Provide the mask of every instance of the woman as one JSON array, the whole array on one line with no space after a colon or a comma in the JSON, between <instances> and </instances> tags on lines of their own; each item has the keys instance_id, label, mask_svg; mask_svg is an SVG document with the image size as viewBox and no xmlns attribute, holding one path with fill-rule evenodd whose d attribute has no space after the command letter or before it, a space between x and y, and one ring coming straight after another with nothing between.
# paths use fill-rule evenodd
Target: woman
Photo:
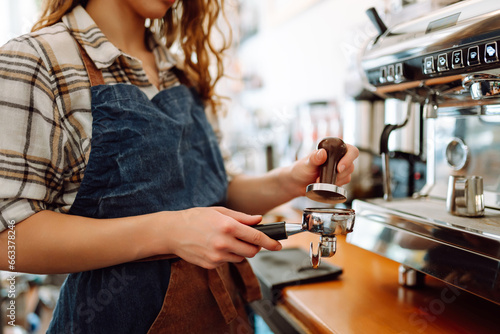
<instances>
[{"instance_id":1,"label":"woman","mask_svg":"<svg viewBox=\"0 0 500 334\"><path fill-rule=\"evenodd\" d=\"M213 88L222 74L221 56L208 39L222 7L217 1L131 0L48 0L33 33L11 40L0 51L0 142L1 218L4 228L12 226L16 233L15 271L38 273L71 273L63 286L50 328L49 333L223 333L249 329L242 304L259 297L258 286L245 258L254 256L260 249L279 250L282 245L248 226L260 223L262 213L304 193L306 185L316 180L319 166L326 160L325 150L317 151L289 167L277 169L262 176L227 175L217 142L216 111L220 104ZM349 145L347 154L339 163L338 186L349 182L357 149ZM176 43L185 56L178 60L168 49ZM0 234L1 248L7 250L8 228ZM215 59L218 71L213 77L209 72L209 59ZM3 256L0 269L9 270L8 258Z\"/></svg>"}]
</instances>

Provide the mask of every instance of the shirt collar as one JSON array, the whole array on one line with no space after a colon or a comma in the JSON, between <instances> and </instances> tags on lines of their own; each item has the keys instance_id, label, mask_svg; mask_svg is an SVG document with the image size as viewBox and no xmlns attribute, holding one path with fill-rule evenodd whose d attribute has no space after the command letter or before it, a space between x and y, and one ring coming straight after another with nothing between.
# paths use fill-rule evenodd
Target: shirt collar
<instances>
[{"instance_id":1,"label":"shirt collar","mask_svg":"<svg viewBox=\"0 0 500 334\"><path fill-rule=\"evenodd\" d=\"M156 64L159 72L161 73L169 70L173 67L178 65L178 60L176 56L160 41L156 35L152 33L148 29L147 34L147 42L149 47L153 52L156 60Z\"/></svg>"},{"instance_id":2,"label":"shirt collar","mask_svg":"<svg viewBox=\"0 0 500 334\"><path fill-rule=\"evenodd\" d=\"M61 19L65 25L66 25L73 36L82 46L85 50L98 69L106 68L112 65L118 57L122 55L128 58L133 58L120 50L109 41L82 6L79 5ZM148 34L148 44L154 54L159 72L167 71L176 65L178 59L152 34Z\"/></svg>"}]
</instances>

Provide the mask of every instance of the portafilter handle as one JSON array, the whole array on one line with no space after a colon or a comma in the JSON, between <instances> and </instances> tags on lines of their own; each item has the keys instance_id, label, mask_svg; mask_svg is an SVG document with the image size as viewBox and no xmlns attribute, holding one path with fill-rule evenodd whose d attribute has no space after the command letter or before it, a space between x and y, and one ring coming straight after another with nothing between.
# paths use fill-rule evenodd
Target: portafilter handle
<instances>
[{"instance_id":1,"label":"portafilter handle","mask_svg":"<svg viewBox=\"0 0 500 334\"><path fill-rule=\"evenodd\" d=\"M277 222L264 224L252 225L253 228L262 232L272 239L277 240L283 240L288 238L288 236L296 234L305 231L300 224L290 224L283 221L281 222Z\"/></svg>"}]
</instances>

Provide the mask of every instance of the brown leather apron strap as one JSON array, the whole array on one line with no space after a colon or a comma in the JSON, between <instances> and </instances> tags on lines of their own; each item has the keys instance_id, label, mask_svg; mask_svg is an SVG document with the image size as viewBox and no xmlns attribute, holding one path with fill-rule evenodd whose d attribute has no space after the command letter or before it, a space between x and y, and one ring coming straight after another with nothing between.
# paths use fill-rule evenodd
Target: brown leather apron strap
<instances>
[{"instance_id":1,"label":"brown leather apron strap","mask_svg":"<svg viewBox=\"0 0 500 334\"><path fill-rule=\"evenodd\" d=\"M231 264L237 269L241 279L240 284L237 285L243 298L247 303L257 300L262 299L262 295L259 282L252 269L248 261L246 259L239 263L235 263Z\"/></svg>"},{"instance_id":2,"label":"brown leather apron strap","mask_svg":"<svg viewBox=\"0 0 500 334\"><path fill-rule=\"evenodd\" d=\"M212 270L208 270L208 279L209 287L226 322L228 324L232 321L238 317L238 313L231 298L231 294L229 293L228 288L224 282L228 280L223 278L231 276L230 275L228 266L223 266Z\"/></svg>"},{"instance_id":3,"label":"brown leather apron strap","mask_svg":"<svg viewBox=\"0 0 500 334\"><path fill-rule=\"evenodd\" d=\"M84 65L88 74L91 87L105 84L102 73L102 71L97 68L95 64L89 56L78 40L76 42L80 51Z\"/></svg>"}]
</instances>

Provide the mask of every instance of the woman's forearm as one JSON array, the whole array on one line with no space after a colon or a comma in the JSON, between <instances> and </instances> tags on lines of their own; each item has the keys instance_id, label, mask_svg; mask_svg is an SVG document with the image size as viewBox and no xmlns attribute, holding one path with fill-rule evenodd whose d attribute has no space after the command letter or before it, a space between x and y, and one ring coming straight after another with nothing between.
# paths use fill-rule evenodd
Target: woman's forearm
<instances>
[{"instance_id":1,"label":"woman's forearm","mask_svg":"<svg viewBox=\"0 0 500 334\"><path fill-rule=\"evenodd\" d=\"M251 214L263 214L277 206L283 204L296 197L305 195L306 186L310 183L315 182L318 176L318 167L325 162L327 157L325 149L321 149L311 153L310 155L299 160L289 166L276 168L261 176L254 176L238 175L229 183L228 192L228 205L230 208Z\"/></svg>"},{"instance_id":2,"label":"woman's forearm","mask_svg":"<svg viewBox=\"0 0 500 334\"><path fill-rule=\"evenodd\" d=\"M151 222L159 217L155 214L115 219L94 219L47 211L41 211L14 226L15 236L15 267L14 271L44 274L55 273L68 273L95 269L157 255L152 240ZM0 270L10 270L8 260L8 229L0 233Z\"/></svg>"},{"instance_id":3,"label":"woman's forearm","mask_svg":"<svg viewBox=\"0 0 500 334\"><path fill-rule=\"evenodd\" d=\"M234 210L241 211L250 214L263 214L277 206L287 202L292 199L305 193L305 187L301 188L287 187L284 183L291 167L285 167L273 170L261 176L238 175L229 183L228 190L228 207Z\"/></svg>"},{"instance_id":4,"label":"woman's forearm","mask_svg":"<svg viewBox=\"0 0 500 334\"><path fill-rule=\"evenodd\" d=\"M252 176L238 175L229 183L228 192L228 206L233 209L251 214L263 214L277 206L283 204L296 197L305 195L307 185L316 181L319 175L319 167L327 160L327 154L324 149L320 149L286 167L281 167L271 171L261 176ZM348 149L343 158L339 161L337 173L336 184L341 186L350 182L351 174L354 169L354 160L358 157L359 153L358 149L351 145L347 144Z\"/></svg>"}]
</instances>

